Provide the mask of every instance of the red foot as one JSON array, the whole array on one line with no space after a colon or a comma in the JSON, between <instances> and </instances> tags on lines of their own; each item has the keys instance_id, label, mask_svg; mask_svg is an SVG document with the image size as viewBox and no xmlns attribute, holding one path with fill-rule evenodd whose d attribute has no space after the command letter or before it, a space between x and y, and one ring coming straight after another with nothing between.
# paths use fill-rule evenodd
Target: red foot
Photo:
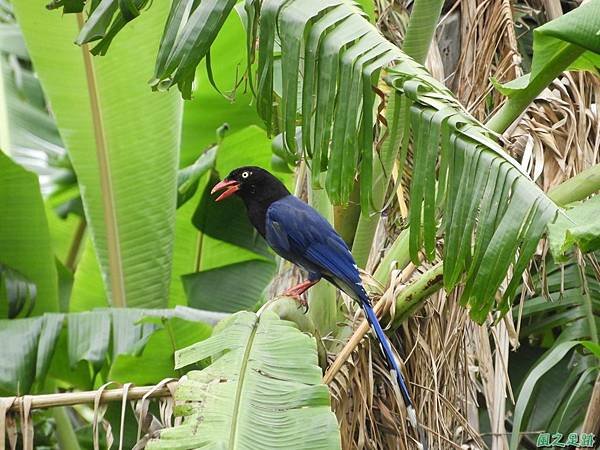
<instances>
[{"instance_id":1,"label":"red foot","mask_svg":"<svg viewBox=\"0 0 600 450\"><path fill-rule=\"evenodd\" d=\"M316 284L319 280L307 280L283 292L282 295L287 296L294 297L298 297L311 287Z\"/></svg>"},{"instance_id":2,"label":"red foot","mask_svg":"<svg viewBox=\"0 0 600 450\"><path fill-rule=\"evenodd\" d=\"M283 292L281 295L291 297L303 307L307 312L308 308L308 302L304 299L300 296L307 290L318 282L320 280L307 280Z\"/></svg>"}]
</instances>

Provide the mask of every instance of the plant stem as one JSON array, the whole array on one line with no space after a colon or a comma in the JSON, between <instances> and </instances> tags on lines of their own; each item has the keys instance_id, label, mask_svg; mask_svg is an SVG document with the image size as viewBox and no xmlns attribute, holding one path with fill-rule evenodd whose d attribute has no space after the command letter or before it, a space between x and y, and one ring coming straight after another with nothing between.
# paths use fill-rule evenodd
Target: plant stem
<instances>
[{"instance_id":1,"label":"plant stem","mask_svg":"<svg viewBox=\"0 0 600 450\"><path fill-rule=\"evenodd\" d=\"M437 26L444 0L416 0L414 3L403 44L402 50L420 64L424 64L426 59L435 30Z\"/></svg>"},{"instance_id":2,"label":"plant stem","mask_svg":"<svg viewBox=\"0 0 600 450\"><path fill-rule=\"evenodd\" d=\"M426 299L436 292L443 288L443 263L440 262L428 270L412 283L402 290L396 301L395 310L395 315L391 327L393 330L397 327L417 310L424 305Z\"/></svg>"},{"instance_id":3,"label":"plant stem","mask_svg":"<svg viewBox=\"0 0 600 450\"><path fill-rule=\"evenodd\" d=\"M78 257L85 232L87 223L84 217L80 218L68 252L67 256L65 260L65 267L72 272L74 272L76 268L77 257Z\"/></svg>"},{"instance_id":4,"label":"plant stem","mask_svg":"<svg viewBox=\"0 0 600 450\"><path fill-rule=\"evenodd\" d=\"M65 407L55 407L51 409L51 414L55 421L56 425L58 445L61 450L80 450L79 443Z\"/></svg>"},{"instance_id":5,"label":"plant stem","mask_svg":"<svg viewBox=\"0 0 600 450\"><path fill-rule=\"evenodd\" d=\"M572 44L567 44L555 54L545 66L534 78L530 78L527 87L510 96L506 102L494 116L486 123L486 127L498 133L503 133L526 109L541 92L556 78L570 66L586 49Z\"/></svg>"},{"instance_id":6,"label":"plant stem","mask_svg":"<svg viewBox=\"0 0 600 450\"><path fill-rule=\"evenodd\" d=\"M575 176L554 187L548 192L548 196L558 205L563 206L573 202L582 200L595 192L600 190L600 163L581 172Z\"/></svg>"},{"instance_id":7,"label":"plant stem","mask_svg":"<svg viewBox=\"0 0 600 450\"><path fill-rule=\"evenodd\" d=\"M390 276L392 265L399 269L403 268L410 262L409 243L409 228L403 230L386 253L374 274L374 278L380 283L387 285Z\"/></svg>"}]
</instances>

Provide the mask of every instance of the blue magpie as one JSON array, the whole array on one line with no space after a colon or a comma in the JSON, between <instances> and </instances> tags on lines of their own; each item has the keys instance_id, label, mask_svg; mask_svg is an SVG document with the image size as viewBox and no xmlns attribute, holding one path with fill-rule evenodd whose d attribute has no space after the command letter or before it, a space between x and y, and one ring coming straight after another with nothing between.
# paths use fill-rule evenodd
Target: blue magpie
<instances>
[{"instance_id":1,"label":"blue magpie","mask_svg":"<svg viewBox=\"0 0 600 450\"><path fill-rule=\"evenodd\" d=\"M346 244L325 218L310 206L290 193L283 183L270 173L260 167L248 166L233 170L225 179L213 187L211 194L223 191L215 201L220 201L235 194L243 200L251 223L277 254L308 272L307 280L287 290L282 294L297 298L322 278L327 280L360 304L369 323L377 338L392 376L396 379L407 409L409 419L414 428L418 430L415 411L397 360L372 307L371 301L363 286L357 266Z\"/></svg>"}]
</instances>

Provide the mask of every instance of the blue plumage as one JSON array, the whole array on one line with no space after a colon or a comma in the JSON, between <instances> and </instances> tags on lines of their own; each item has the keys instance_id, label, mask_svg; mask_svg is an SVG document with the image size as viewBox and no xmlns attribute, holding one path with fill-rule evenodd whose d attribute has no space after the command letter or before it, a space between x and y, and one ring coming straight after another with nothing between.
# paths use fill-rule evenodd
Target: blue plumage
<instances>
[{"instance_id":1,"label":"blue plumage","mask_svg":"<svg viewBox=\"0 0 600 450\"><path fill-rule=\"evenodd\" d=\"M325 218L311 207L293 195L289 195L272 203L268 208L266 214L266 239L270 246L282 257L305 269L309 274L309 279L316 280L322 277L328 280L352 298L360 303L380 345L390 369L394 372L407 407L412 405L411 399L390 344L372 308L371 302L362 284L357 266L346 244Z\"/></svg>"}]
</instances>

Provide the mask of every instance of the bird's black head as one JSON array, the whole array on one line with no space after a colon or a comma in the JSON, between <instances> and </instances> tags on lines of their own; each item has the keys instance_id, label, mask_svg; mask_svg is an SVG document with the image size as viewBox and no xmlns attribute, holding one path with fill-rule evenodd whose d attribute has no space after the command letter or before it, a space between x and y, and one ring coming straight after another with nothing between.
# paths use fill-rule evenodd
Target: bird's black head
<instances>
[{"instance_id":1,"label":"bird's black head","mask_svg":"<svg viewBox=\"0 0 600 450\"><path fill-rule=\"evenodd\" d=\"M215 200L219 201L227 198L234 194L239 196L243 199L247 206L252 203L261 203L268 207L273 202L290 194L284 184L267 170L254 166L246 166L235 169L212 189L211 194L223 190L225 191Z\"/></svg>"}]
</instances>

